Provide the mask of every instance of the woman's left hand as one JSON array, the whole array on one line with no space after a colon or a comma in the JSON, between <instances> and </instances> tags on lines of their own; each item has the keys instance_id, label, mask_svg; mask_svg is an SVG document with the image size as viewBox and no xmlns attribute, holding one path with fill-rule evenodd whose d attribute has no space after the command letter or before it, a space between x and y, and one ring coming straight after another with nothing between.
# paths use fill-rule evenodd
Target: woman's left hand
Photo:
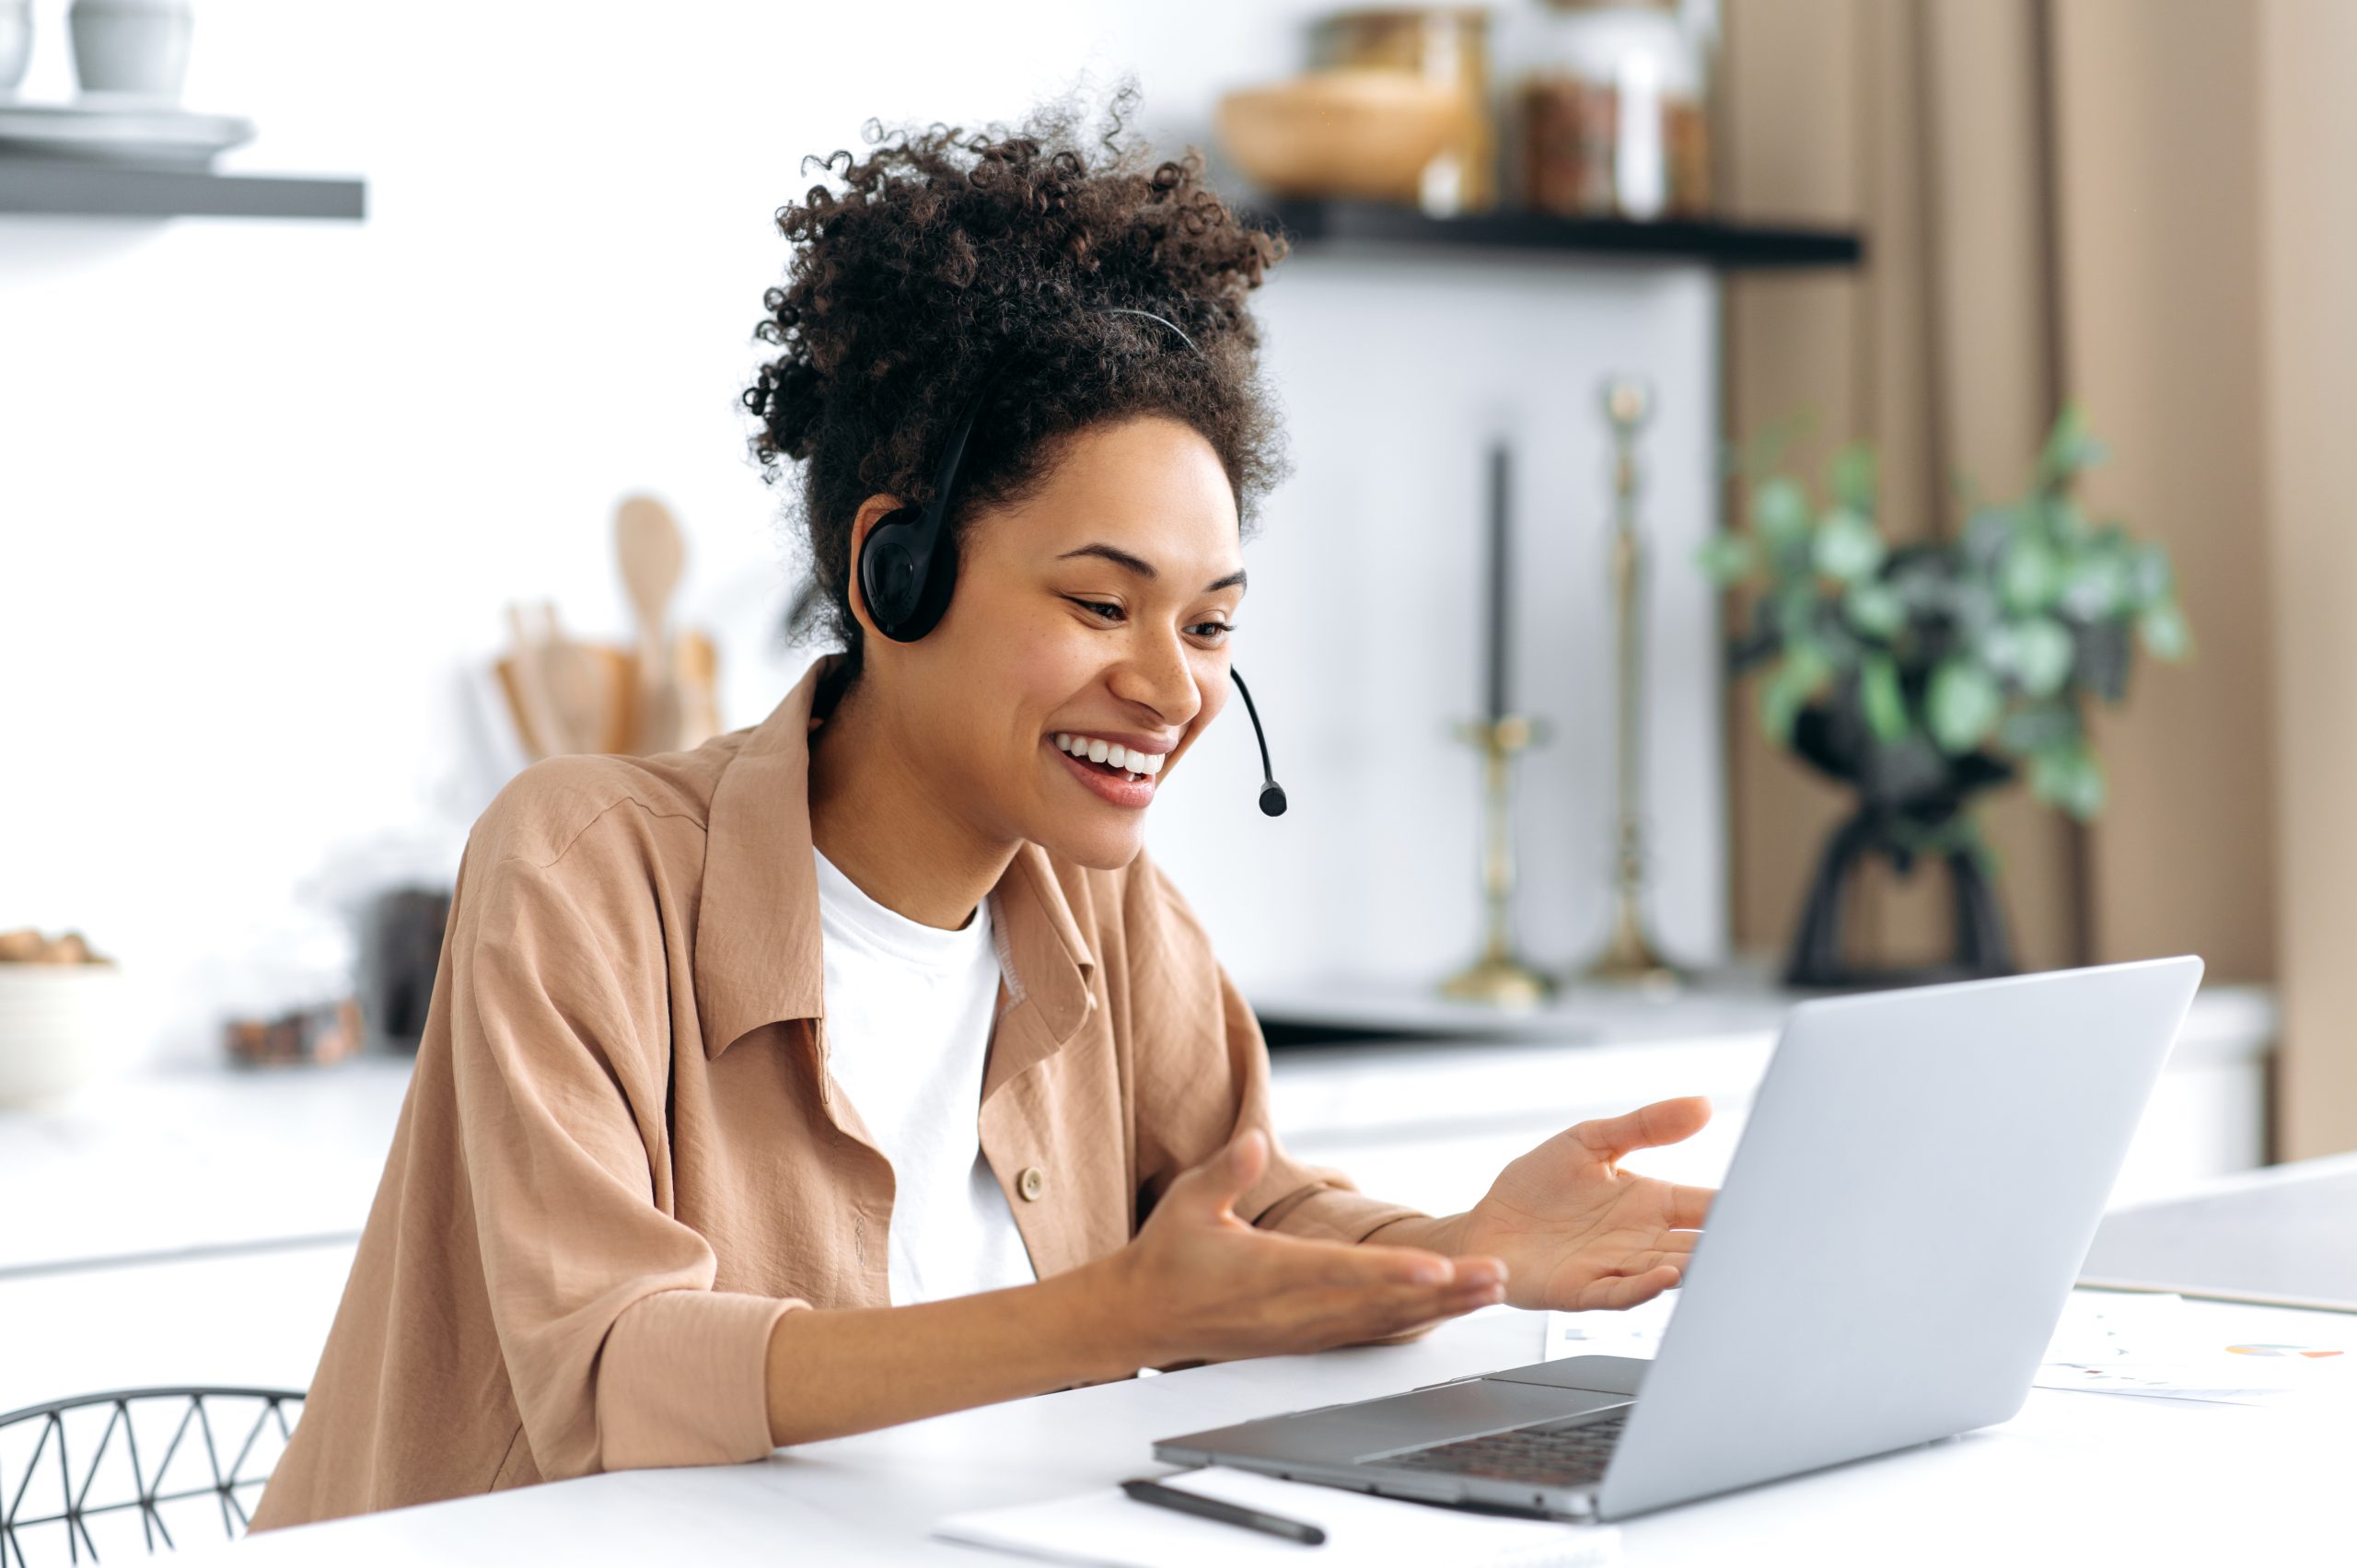
<instances>
[{"instance_id":1,"label":"woman's left hand","mask_svg":"<svg viewBox=\"0 0 2357 1568\"><path fill-rule=\"evenodd\" d=\"M1715 1189L1675 1184L1621 1170L1618 1162L1633 1150L1681 1142L1701 1129L1710 1117L1710 1102L1700 1096L1652 1102L1625 1115L1575 1124L1506 1166L1479 1204L1453 1220L1452 1254L1494 1256L1507 1264L1506 1301L1515 1307L1564 1310L1631 1307L1678 1284Z\"/></svg>"}]
</instances>

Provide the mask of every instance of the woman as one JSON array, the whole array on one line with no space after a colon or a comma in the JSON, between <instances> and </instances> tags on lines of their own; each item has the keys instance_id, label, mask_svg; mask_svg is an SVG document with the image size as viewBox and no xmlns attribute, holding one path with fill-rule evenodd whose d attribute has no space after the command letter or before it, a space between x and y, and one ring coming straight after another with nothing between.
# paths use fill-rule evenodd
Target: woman
<instances>
[{"instance_id":1,"label":"woman","mask_svg":"<svg viewBox=\"0 0 2357 1568\"><path fill-rule=\"evenodd\" d=\"M1119 137L1122 94L1110 134L1086 145L1053 114L1010 136L905 133L779 215L797 251L759 334L780 351L747 395L768 472L798 463L802 519L840 654L822 658L764 721L682 753L555 758L525 770L471 831L417 1071L306 1413L256 1512L258 1528L621 1468L749 1460L786 1446L1165 1365L1399 1337L1500 1299L1532 1307L1630 1307L1676 1283L1710 1194L1620 1172L1619 1156L1696 1131L1708 1107L1680 1099L1569 1130L1508 1167L1475 1210L1441 1219L1372 1199L1286 1155L1269 1129L1267 1058L1254 1020L1180 895L1140 851L1146 809L1225 703L1245 517L1280 469L1245 298L1283 247L1239 224L1202 183L1199 158L1152 165ZM905 542L969 406L975 414L947 518L951 591L928 631L900 618L902 581L860 567L875 529Z\"/></svg>"}]
</instances>

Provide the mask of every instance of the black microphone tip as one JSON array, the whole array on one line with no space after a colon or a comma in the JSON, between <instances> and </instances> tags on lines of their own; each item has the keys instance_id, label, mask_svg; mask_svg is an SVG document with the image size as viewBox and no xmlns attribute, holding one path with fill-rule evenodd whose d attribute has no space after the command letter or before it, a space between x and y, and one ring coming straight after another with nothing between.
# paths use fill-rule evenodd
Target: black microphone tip
<instances>
[{"instance_id":1,"label":"black microphone tip","mask_svg":"<svg viewBox=\"0 0 2357 1568\"><path fill-rule=\"evenodd\" d=\"M1287 807L1286 795L1282 785L1271 780L1264 784L1259 796L1260 807L1263 814L1271 818L1283 815Z\"/></svg>"}]
</instances>

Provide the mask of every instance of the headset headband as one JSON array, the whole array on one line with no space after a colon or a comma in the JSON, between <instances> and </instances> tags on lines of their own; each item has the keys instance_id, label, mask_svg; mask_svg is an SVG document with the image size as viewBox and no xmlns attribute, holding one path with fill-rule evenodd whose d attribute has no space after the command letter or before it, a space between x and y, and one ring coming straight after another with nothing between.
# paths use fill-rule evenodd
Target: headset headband
<instances>
[{"instance_id":1,"label":"headset headband","mask_svg":"<svg viewBox=\"0 0 2357 1568\"><path fill-rule=\"evenodd\" d=\"M912 519L888 518L874 527L856 570L871 617L887 635L904 642L923 636L945 613L955 579L955 543L946 534L974 423L1016 355L1011 350L1003 352L961 413L943 448L930 497ZM1183 330L1165 317L1134 308L1096 307L1098 313L1132 315L1160 323L1201 357L1202 351Z\"/></svg>"}]
</instances>

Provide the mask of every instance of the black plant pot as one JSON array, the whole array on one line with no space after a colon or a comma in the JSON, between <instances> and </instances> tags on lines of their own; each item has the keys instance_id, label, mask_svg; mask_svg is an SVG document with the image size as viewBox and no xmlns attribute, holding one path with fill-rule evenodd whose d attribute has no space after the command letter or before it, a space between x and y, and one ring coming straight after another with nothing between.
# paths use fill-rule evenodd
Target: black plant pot
<instances>
[{"instance_id":1,"label":"black plant pot","mask_svg":"<svg viewBox=\"0 0 2357 1568\"><path fill-rule=\"evenodd\" d=\"M1897 748L1876 744L1847 704L1805 710L1794 726L1794 749L1819 771L1858 789L1860 807L1828 837L1794 935L1784 979L1791 986L1815 988L1856 988L1999 976L2014 972L2003 912L1965 825L1971 797L2014 778L2012 764L1984 751L1946 757L1919 737ZM1946 861L1952 879L1955 929L1953 956L1947 964L1910 969L1860 969L1843 958L1847 891L1865 860L1882 854L1902 876L1910 876L1917 861L1933 854Z\"/></svg>"}]
</instances>

